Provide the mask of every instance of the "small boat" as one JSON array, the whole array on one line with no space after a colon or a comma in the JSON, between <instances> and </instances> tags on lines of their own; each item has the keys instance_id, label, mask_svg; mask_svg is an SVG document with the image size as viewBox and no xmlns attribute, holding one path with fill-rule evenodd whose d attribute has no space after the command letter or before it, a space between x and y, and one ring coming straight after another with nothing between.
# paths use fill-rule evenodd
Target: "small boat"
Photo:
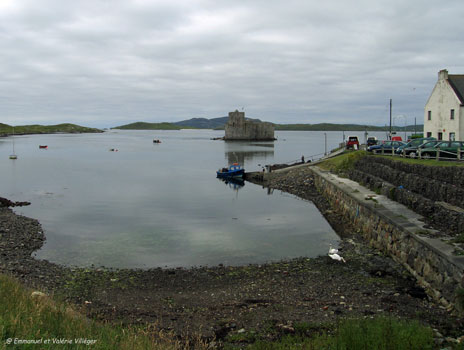
<instances>
[{"instance_id":1,"label":"small boat","mask_svg":"<svg viewBox=\"0 0 464 350\"><path fill-rule=\"evenodd\" d=\"M158 144L162 142L158 139L155 139L154 138L153 143L157 143Z\"/></svg>"},{"instance_id":2,"label":"small boat","mask_svg":"<svg viewBox=\"0 0 464 350\"><path fill-rule=\"evenodd\" d=\"M39 145L39 149L47 149L48 147L48 145Z\"/></svg>"},{"instance_id":3,"label":"small boat","mask_svg":"<svg viewBox=\"0 0 464 350\"><path fill-rule=\"evenodd\" d=\"M118 149L112 148L110 149L109 150L109 151L114 152L118 152Z\"/></svg>"},{"instance_id":4,"label":"small boat","mask_svg":"<svg viewBox=\"0 0 464 350\"><path fill-rule=\"evenodd\" d=\"M222 178L224 178L243 177L244 173L245 173L245 169L241 168L241 167L238 163L234 163L227 168L218 169L217 173L217 177Z\"/></svg>"}]
</instances>

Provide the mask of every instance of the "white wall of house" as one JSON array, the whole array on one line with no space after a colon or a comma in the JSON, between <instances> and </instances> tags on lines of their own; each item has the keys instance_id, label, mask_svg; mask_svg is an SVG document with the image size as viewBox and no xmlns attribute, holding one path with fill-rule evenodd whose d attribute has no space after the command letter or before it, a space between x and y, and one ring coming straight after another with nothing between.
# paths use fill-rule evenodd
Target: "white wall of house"
<instances>
[{"instance_id":1,"label":"white wall of house","mask_svg":"<svg viewBox=\"0 0 464 350\"><path fill-rule=\"evenodd\" d=\"M464 140L464 109L461 105L459 99L456 95L453 89L447 81L448 73L446 70L441 70L438 75L438 80L425 106L424 113L424 136L427 136L430 132L432 137L439 138L439 134L440 132L443 140L449 140L452 132L453 134L454 132L455 140ZM451 119L451 110L454 110L454 119ZM429 121L429 112L431 116Z\"/></svg>"}]
</instances>

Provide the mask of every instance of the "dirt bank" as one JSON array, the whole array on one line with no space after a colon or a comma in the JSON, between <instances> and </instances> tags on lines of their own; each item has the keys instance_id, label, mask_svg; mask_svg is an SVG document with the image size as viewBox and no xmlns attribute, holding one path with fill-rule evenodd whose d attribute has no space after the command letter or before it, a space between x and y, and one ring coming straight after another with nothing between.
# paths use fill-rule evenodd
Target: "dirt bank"
<instances>
[{"instance_id":1,"label":"dirt bank","mask_svg":"<svg viewBox=\"0 0 464 350\"><path fill-rule=\"evenodd\" d=\"M67 268L32 258L31 253L43 244L44 236L39 223L35 220L16 215L9 208L0 208L0 271L16 276L26 284L55 294L73 303L88 315L99 319L127 323L156 322L159 327L172 330L180 335L196 333L204 337L226 340L237 334L269 338L291 331L296 323L325 324L343 317L390 315L418 319L438 329L445 336L459 337L464 326L461 319L451 315L448 311L433 303L414 282L407 272L391 260L359 242L351 227L332 211L325 200L316 192L310 172L303 167L286 173L268 184L271 188L288 192L315 203L341 237L340 254L346 259L346 263L333 261L327 255L312 259L302 258L268 264L234 267L222 266L187 269L122 270Z\"/></svg>"}]
</instances>

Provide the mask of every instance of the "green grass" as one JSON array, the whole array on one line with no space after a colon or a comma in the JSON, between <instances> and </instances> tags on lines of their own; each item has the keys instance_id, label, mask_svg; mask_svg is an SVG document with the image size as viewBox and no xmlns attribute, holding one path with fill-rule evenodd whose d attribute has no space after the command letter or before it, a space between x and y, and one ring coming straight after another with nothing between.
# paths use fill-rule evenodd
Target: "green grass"
<instances>
[{"instance_id":1,"label":"green grass","mask_svg":"<svg viewBox=\"0 0 464 350\"><path fill-rule=\"evenodd\" d=\"M362 151L349 151L340 155L326 160L317 165L322 169L337 173L344 172L348 170L353 168L355 163L360 159L366 156L368 152Z\"/></svg>"},{"instance_id":2,"label":"green grass","mask_svg":"<svg viewBox=\"0 0 464 350\"><path fill-rule=\"evenodd\" d=\"M173 350L186 348L188 345L182 344L171 335L156 330L155 325L148 325L144 327L124 327L96 322L88 319L65 304L55 301L49 297L39 297L33 298L30 291L21 286L16 280L4 275L0 275L0 348L12 349L16 348L25 349L117 349L152 349ZM16 342L23 340L35 341L39 344L14 344L16 338ZM78 339L86 339L94 345L77 344ZM195 349L207 349L199 340L195 345ZM64 344L56 344L60 339L64 340Z\"/></svg>"},{"instance_id":3,"label":"green grass","mask_svg":"<svg viewBox=\"0 0 464 350\"><path fill-rule=\"evenodd\" d=\"M421 350L434 349L433 332L431 328L421 325L418 321L406 321L390 318L379 317L374 319L365 319L345 320L336 326L333 331L314 332L311 336L307 336L308 332L304 331L304 335L297 331L294 335L288 335L281 338L280 341L271 343L264 341L258 341L251 345L248 349L257 350L291 350L295 349L348 350L366 349L387 350Z\"/></svg>"},{"instance_id":4,"label":"green grass","mask_svg":"<svg viewBox=\"0 0 464 350\"><path fill-rule=\"evenodd\" d=\"M450 241L453 243L464 243L464 232L462 233L461 233L455 237Z\"/></svg>"}]
</instances>

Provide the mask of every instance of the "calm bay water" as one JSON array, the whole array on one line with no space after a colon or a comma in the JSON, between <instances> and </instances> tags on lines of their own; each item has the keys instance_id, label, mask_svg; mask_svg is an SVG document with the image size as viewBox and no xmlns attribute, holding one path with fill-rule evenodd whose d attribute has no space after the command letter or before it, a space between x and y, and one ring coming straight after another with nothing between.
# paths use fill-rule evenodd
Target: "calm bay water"
<instances>
[{"instance_id":1,"label":"calm bay water","mask_svg":"<svg viewBox=\"0 0 464 350\"><path fill-rule=\"evenodd\" d=\"M329 244L336 244L338 238L313 204L278 191L268 194L267 190L249 183L238 189L215 178L215 170L232 162L241 162L247 171L260 170L262 165L297 160L303 155L307 158L325 151L325 134L320 132L277 132L278 141L272 142L235 142L211 141L212 137L222 136L224 131L200 130L176 131L111 131L101 134L15 136L15 148L18 160L7 159L12 150L12 137L0 140L0 169L2 176L0 195L15 201L31 201L32 205L16 209L16 212L40 220L48 240L36 257L67 265L141 268L209 265L258 263L302 256L316 256L327 252ZM327 149L335 148L342 139L342 133L327 132ZM153 138L161 139L162 144L153 144ZM48 149L39 149L38 145L48 145ZM111 153L111 147L119 151Z\"/></svg>"}]
</instances>

